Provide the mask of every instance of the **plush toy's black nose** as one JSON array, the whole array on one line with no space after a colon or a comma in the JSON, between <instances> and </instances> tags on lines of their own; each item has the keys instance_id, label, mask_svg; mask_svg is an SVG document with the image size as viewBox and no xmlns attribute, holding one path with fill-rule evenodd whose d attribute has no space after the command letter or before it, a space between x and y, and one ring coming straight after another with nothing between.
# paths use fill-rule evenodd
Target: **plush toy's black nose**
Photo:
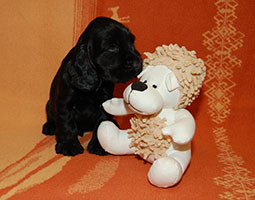
<instances>
[{"instance_id":1,"label":"plush toy's black nose","mask_svg":"<svg viewBox=\"0 0 255 200\"><path fill-rule=\"evenodd\" d=\"M131 85L131 89L133 90L142 91L146 90L148 88L146 84L142 82L138 81L136 82L135 82Z\"/></svg>"}]
</instances>

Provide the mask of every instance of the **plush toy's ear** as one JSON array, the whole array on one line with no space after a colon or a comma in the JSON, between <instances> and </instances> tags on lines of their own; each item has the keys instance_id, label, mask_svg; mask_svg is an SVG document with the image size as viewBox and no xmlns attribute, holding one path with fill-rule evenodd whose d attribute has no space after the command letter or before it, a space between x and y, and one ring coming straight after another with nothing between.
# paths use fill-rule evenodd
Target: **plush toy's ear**
<instances>
[{"instance_id":1,"label":"plush toy's ear","mask_svg":"<svg viewBox=\"0 0 255 200\"><path fill-rule=\"evenodd\" d=\"M167 74L165 82L166 84L166 86L169 92L170 92L178 88L179 86L178 80L177 79L173 72L171 72Z\"/></svg>"},{"instance_id":2,"label":"plush toy's ear","mask_svg":"<svg viewBox=\"0 0 255 200\"><path fill-rule=\"evenodd\" d=\"M148 65L150 66L148 66L144 69L143 70L143 71L136 77L140 79L144 74L147 70L148 72L148 68L149 69L153 66Z\"/></svg>"}]
</instances>

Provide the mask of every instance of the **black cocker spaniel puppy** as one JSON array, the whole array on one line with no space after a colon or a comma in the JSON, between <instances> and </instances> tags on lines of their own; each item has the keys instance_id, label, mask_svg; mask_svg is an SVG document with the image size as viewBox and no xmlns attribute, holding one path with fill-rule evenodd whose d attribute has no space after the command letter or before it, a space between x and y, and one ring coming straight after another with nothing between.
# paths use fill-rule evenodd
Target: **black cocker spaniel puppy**
<instances>
[{"instance_id":1,"label":"black cocker spaniel puppy","mask_svg":"<svg viewBox=\"0 0 255 200\"><path fill-rule=\"evenodd\" d=\"M77 43L70 51L64 59L51 85L50 96L46 106L47 120L43 127L43 133L47 135L56 135L56 153L72 156L82 153L84 150L79 141L77 136L82 136L85 131L93 131L93 135L88 145L88 152L101 155L107 154L100 145L97 136L97 129L100 123L105 120L109 120L114 121L112 116L105 112L102 107L103 102L113 97L114 83L123 83L137 76L142 71L142 59L134 44L135 37L128 29L120 23L109 18L103 17L98 17L91 22L80 37Z\"/></svg>"}]
</instances>

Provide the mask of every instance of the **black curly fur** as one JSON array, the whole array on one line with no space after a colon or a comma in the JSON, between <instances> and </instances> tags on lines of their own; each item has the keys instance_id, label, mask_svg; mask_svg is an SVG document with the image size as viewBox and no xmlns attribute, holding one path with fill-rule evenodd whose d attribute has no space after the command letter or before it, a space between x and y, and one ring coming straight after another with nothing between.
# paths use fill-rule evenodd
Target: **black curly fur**
<instances>
[{"instance_id":1,"label":"black curly fur","mask_svg":"<svg viewBox=\"0 0 255 200\"><path fill-rule=\"evenodd\" d=\"M72 156L82 153L84 150L78 139L78 135L82 136L85 131L93 131L93 135L91 140L88 145L88 152L101 155L107 154L100 145L97 136L97 129L100 123L105 120L114 121L112 116L105 112L101 106L104 101L113 97L114 83L123 83L137 76L142 71L142 60L140 55L135 48L134 43L135 38L131 32L123 25L111 19L103 17L98 17L91 22L80 37L77 43L70 51L64 59L51 85L50 96L46 106L47 120L43 127L43 133L47 135L56 135L56 153Z\"/></svg>"}]
</instances>

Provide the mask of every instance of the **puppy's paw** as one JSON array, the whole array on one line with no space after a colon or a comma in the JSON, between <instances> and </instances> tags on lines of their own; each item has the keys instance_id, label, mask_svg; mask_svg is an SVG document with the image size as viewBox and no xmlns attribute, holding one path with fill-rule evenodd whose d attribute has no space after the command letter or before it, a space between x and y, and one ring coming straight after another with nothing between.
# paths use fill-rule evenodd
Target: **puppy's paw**
<instances>
[{"instance_id":1,"label":"puppy's paw","mask_svg":"<svg viewBox=\"0 0 255 200\"><path fill-rule=\"evenodd\" d=\"M74 156L78 154L80 154L84 152L84 148L82 146L79 142L80 141L73 140L72 141L64 142L58 142L55 147L56 153L58 154L62 154L66 156Z\"/></svg>"},{"instance_id":2,"label":"puppy's paw","mask_svg":"<svg viewBox=\"0 0 255 200\"><path fill-rule=\"evenodd\" d=\"M47 122L43 125L42 133L46 135L54 135L55 134L54 131L55 133L55 128L54 124Z\"/></svg>"},{"instance_id":3,"label":"puppy's paw","mask_svg":"<svg viewBox=\"0 0 255 200\"><path fill-rule=\"evenodd\" d=\"M103 156L105 155L109 155L109 153L104 150L99 143L90 141L90 143L88 145L87 150L89 153Z\"/></svg>"}]
</instances>

